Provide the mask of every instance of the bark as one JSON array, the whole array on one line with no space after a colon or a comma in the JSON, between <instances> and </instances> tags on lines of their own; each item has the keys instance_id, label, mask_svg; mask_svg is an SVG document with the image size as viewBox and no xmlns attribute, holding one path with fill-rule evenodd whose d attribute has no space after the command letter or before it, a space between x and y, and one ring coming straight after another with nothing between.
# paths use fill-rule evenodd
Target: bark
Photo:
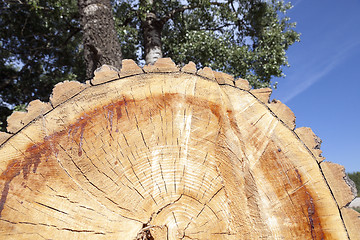
<instances>
[{"instance_id":1,"label":"bark","mask_svg":"<svg viewBox=\"0 0 360 240\"><path fill-rule=\"evenodd\" d=\"M159 20L155 14L151 12L146 14L146 19L142 22L144 34L145 52L145 58L146 64L154 64L157 60L158 59L163 57L162 51L162 47L161 34L163 27L163 23L160 19Z\"/></svg>"},{"instance_id":2,"label":"bark","mask_svg":"<svg viewBox=\"0 0 360 240\"><path fill-rule=\"evenodd\" d=\"M115 28L110 0L79 0L78 4L81 17L81 21L83 32L84 56L86 64L86 74L88 78L92 77L95 70L105 64L111 65L120 70L121 66L122 54L120 45Z\"/></svg>"}]
</instances>

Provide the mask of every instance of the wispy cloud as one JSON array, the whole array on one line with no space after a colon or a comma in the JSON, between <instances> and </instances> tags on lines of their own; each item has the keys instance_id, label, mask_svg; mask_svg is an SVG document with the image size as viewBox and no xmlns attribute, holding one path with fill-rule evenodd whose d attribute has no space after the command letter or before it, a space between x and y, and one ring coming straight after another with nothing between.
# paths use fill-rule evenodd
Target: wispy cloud
<instances>
[{"instance_id":1,"label":"wispy cloud","mask_svg":"<svg viewBox=\"0 0 360 240\"><path fill-rule=\"evenodd\" d=\"M308 65L308 67L301 76L297 76L293 81L299 83L286 94L283 101L286 103L294 98L306 90L318 81L330 73L335 67L341 63L352 54L352 49L359 45L360 45L360 40L351 44L347 44L345 48L344 46L341 51L331 57L327 59L321 58L323 59L316 59L316 62L320 63L324 63L319 68L319 64L314 64Z\"/></svg>"},{"instance_id":2,"label":"wispy cloud","mask_svg":"<svg viewBox=\"0 0 360 240\"><path fill-rule=\"evenodd\" d=\"M302 0L297 0L299 1L293 1L295 2L290 1L294 8L295 7L300 3L303 1Z\"/></svg>"}]
</instances>

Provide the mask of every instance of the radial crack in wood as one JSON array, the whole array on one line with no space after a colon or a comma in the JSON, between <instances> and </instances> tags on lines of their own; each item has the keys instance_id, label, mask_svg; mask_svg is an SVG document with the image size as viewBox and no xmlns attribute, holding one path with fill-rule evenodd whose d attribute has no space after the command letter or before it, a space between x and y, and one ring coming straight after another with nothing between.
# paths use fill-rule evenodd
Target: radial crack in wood
<instances>
[{"instance_id":1,"label":"radial crack in wood","mask_svg":"<svg viewBox=\"0 0 360 240\"><path fill-rule=\"evenodd\" d=\"M294 113L284 104L281 101L277 100L274 99L270 104L268 104L269 107L275 114L278 117L292 130L296 129L295 128L295 118L296 120Z\"/></svg>"},{"instance_id":2,"label":"radial crack in wood","mask_svg":"<svg viewBox=\"0 0 360 240\"><path fill-rule=\"evenodd\" d=\"M199 69L197 72L198 75L214 81L216 81L216 78L214 72L211 68L207 67L202 68L204 69Z\"/></svg>"},{"instance_id":3,"label":"radial crack in wood","mask_svg":"<svg viewBox=\"0 0 360 240\"><path fill-rule=\"evenodd\" d=\"M90 86L89 84L84 84L74 81L65 81L57 84L55 86L49 99L53 107L55 107L64 102L86 88ZM95 79L96 77L96 72L95 74Z\"/></svg>"},{"instance_id":4,"label":"radial crack in wood","mask_svg":"<svg viewBox=\"0 0 360 240\"><path fill-rule=\"evenodd\" d=\"M340 185L329 184L308 146L264 104L268 100L269 90L259 90L259 94L216 82L214 73L208 68L199 71L198 75L192 74L193 64L184 67L181 72L140 73L108 82L86 88L66 100L27 125L0 146L0 221L0 238L29 239L157 239L347 239L356 235L354 230L358 223L347 223L355 218L344 209L339 209L332 193L337 191L341 192Z\"/></svg>"},{"instance_id":5,"label":"radial crack in wood","mask_svg":"<svg viewBox=\"0 0 360 240\"><path fill-rule=\"evenodd\" d=\"M0 145L10 138L12 135L12 134L7 133L3 132L0 132Z\"/></svg>"},{"instance_id":6,"label":"radial crack in wood","mask_svg":"<svg viewBox=\"0 0 360 240\"><path fill-rule=\"evenodd\" d=\"M295 132L300 138L308 148L313 154L317 161L320 163L326 159L320 154L322 154L322 150L320 149L322 141L312 130L311 128L305 127L295 128Z\"/></svg>"},{"instance_id":7,"label":"radial crack in wood","mask_svg":"<svg viewBox=\"0 0 360 240\"><path fill-rule=\"evenodd\" d=\"M359 229L360 223L360 213L350 208L343 208L341 210L344 220L345 224L347 228L350 239L360 239L360 233Z\"/></svg>"},{"instance_id":8,"label":"radial crack in wood","mask_svg":"<svg viewBox=\"0 0 360 240\"><path fill-rule=\"evenodd\" d=\"M322 162L321 167L326 179L330 186L333 191L334 196L340 208L341 208L348 205L351 201L353 201L356 196L352 190L345 180L347 178L348 178L345 172L345 168L341 165L329 162Z\"/></svg>"},{"instance_id":9,"label":"radial crack in wood","mask_svg":"<svg viewBox=\"0 0 360 240\"><path fill-rule=\"evenodd\" d=\"M272 92L273 91L269 88L263 88L259 89L254 89L250 90L251 93L261 101L266 104L270 103L269 102L270 96Z\"/></svg>"},{"instance_id":10,"label":"radial crack in wood","mask_svg":"<svg viewBox=\"0 0 360 240\"><path fill-rule=\"evenodd\" d=\"M235 86L239 88L244 90L249 91L251 88L248 81L244 79L238 78L240 79L236 79L235 82Z\"/></svg>"}]
</instances>

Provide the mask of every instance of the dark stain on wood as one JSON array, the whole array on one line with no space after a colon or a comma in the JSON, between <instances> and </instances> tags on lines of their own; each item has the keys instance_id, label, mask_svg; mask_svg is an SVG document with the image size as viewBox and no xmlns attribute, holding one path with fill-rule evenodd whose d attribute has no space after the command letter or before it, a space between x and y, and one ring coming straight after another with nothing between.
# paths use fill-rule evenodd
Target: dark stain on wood
<instances>
[{"instance_id":1,"label":"dark stain on wood","mask_svg":"<svg viewBox=\"0 0 360 240\"><path fill-rule=\"evenodd\" d=\"M260 166L263 171L268 182L273 183L274 191L278 199L288 199L293 207L294 208L281 209L280 213L278 217L291 216L291 221L296 221L293 226L298 226L292 230L299 233L295 236L307 236L304 238L319 239L325 239L325 235L323 231L318 213L316 210L316 205L310 191L306 186L298 169L289 162L282 151L277 151L277 148L273 142L270 142L264 153L260 159Z\"/></svg>"}]
</instances>

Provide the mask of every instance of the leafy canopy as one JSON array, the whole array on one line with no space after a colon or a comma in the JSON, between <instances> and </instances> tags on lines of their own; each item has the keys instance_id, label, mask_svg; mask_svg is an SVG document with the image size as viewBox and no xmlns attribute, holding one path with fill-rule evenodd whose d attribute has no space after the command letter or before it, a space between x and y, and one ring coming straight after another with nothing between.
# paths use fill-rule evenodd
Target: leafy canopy
<instances>
[{"instance_id":1,"label":"leafy canopy","mask_svg":"<svg viewBox=\"0 0 360 240\"><path fill-rule=\"evenodd\" d=\"M247 79L254 88L270 86L272 77L282 77L282 66L288 66L286 51L290 45L299 40L299 34L294 31L295 23L290 22L289 18L285 16L287 10L291 9L291 3L286 4L282 1L241 0L235 1L216 1L203 0L181 1L166 0L154 2L152 11L156 13L158 18L163 18L174 12L171 18L166 23L162 33L163 47L164 56L170 57L178 64L184 64L190 61L197 63L199 67L209 66L214 69L226 72L238 77ZM124 56L140 61L143 57L139 52L143 53L141 30L141 13L144 9L139 8L139 3L132 1L116 1L114 7L118 25L118 31L121 39Z\"/></svg>"},{"instance_id":2,"label":"leafy canopy","mask_svg":"<svg viewBox=\"0 0 360 240\"><path fill-rule=\"evenodd\" d=\"M248 80L254 88L270 86L272 77L282 77L282 67L288 65L286 51L290 45L299 40L299 34L293 30L295 26L285 14L292 6L281 1L269 0L233 0L229 1L201 0L161 0L142 0L138 1L126 0L112 0L116 27L124 58L131 58L143 65L144 42L141 22L148 11L154 12L158 18L167 19L162 31L163 52L165 57L171 57L177 64L182 65L190 61L197 63L198 67L207 66ZM0 128L5 126L5 118L16 105L20 105L35 99L47 100L55 83L67 80L85 81L85 70L82 54L82 37L76 0L5 0L0 3L0 47L0 113L2 124Z\"/></svg>"},{"instance_id":3,"label":"leafy canopy","mask_svg":"<svg viewBox=\"0 0 360 240\"><path fill-rule=\"evenodd\" d=\"M66 1L52 0L41 1L1 1L0 6L1 11L0 18L0 74L1 78L0 85L0 120L1 124L0 128L5 126L6 118L11 112L10 110L16 105L20 106L34 99L47 100L54 85L58 82L66 80L72 80L84 78L83 69L84 66L81 55L81 40L79 22L78 24L77 2L73 0Z\"/></svg>"}]
</instances>

